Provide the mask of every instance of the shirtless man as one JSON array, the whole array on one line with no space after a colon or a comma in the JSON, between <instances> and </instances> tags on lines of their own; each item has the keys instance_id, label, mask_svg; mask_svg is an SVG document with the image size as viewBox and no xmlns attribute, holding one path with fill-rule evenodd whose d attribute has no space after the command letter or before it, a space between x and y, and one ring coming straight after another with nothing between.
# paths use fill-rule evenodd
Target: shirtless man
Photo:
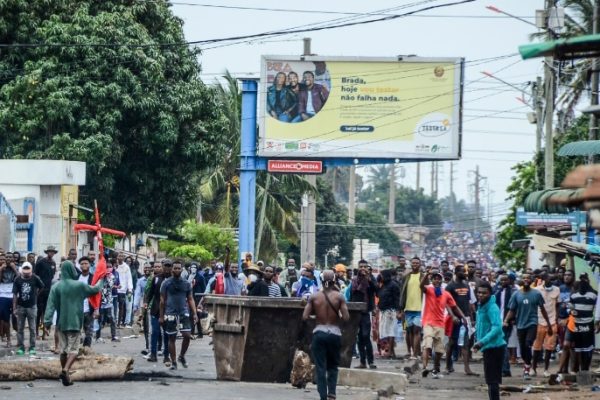
<instances>
[{"instance_id":1,"label":"shirtless man","mask_svg":"<svg viewBox=\"0 0 600 400\"><path fill-rule=\"evenodd\" d=\"M311 295L303 313L303 320L309 319L314 312L316 316L316 326L314 330L311 348L316 369L316 378L319 395L321 400L331 400L336 398L336 388L340 355L341 339L340 320L349 321L349 313L344 297L340 294L335 283L335 275L333 271L327 270L322 273L323 290Z\"/></svg>"}]
</instances>

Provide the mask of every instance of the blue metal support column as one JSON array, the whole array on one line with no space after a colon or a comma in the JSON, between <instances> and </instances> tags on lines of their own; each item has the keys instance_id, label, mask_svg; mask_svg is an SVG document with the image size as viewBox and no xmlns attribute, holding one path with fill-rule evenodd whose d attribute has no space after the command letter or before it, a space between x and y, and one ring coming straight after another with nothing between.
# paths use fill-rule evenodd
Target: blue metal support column
<instances>
[{"instance_id":1,"label":"blue metal support column","mask_svg":"<svg viewBox=\"0 0 600 400\"><path fill-rule=\"evenodd\" d=\"M246 253L253 253L255 244L255 222L256 200L256 172L257 168L256 145L257 119L257 82L253 80L242 80L242 87L241 139L240 166L240 194L239 217L239 256L238 260L243 259Z\"/></svg>"}]
</instances>

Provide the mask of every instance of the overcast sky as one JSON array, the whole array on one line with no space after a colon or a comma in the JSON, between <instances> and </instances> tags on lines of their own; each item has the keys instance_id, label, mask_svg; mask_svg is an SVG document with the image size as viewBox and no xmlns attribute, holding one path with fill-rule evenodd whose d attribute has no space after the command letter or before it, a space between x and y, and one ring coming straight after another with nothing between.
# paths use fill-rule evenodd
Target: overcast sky
<instances>
[{"instance_id":1,"label":"overcast sky","mask_svg":"<svg viewBox=\"0 0 600 400\"><path fill-rule=\"evenodd\" d=\"M510 205L504 201L507 187L513 174L510 168L518 161L531 159L535 148L535 125L530 124L526 117L529 107L516 99L523 94L518 90L483 75L481 71L486 71L526 91L526 100L530 92L529 82L543 73L541 60L522 61L517 54L519 45L528 43L530 34L536 32L536 27L515 19L503 17L484 8L490 4L533 22L536 8L543 8L544 1L505 0L496 2L480 1L422 12L417 15L389 21L323 31L289 35L231 45L220 43L202 46L203 54L200 58L204 82L211 83L226 70L240 76L259 75L261 55L300 55L303 50L302 37L312 37L312 52L324 56L375 56L392 57L402 54L413 54L424 57L464 57L466 61L465 78L462 159L454 163L454 190L459 198L472 201L473 172L477 165L489 184L492 217L501 217ZM377 13L367 18L376 18L386 14L399 14L429 6L453 2L453 0L397 1L305 0L301 2L243 0L181 0L173 5L174 13L185 21L184 29L187 41L203 40L274 31L352 16L344 13ZM450 187L450 162L440 162L439 193L446 197ZM406 164L405 177L398 182L415 187L416 183L416 166ZM421 186L430 191L430 163L421 163ZM488 204L488 191L482 193L482 205ZM234 7L265 8L261 10L238 9ZM508 57L490 61L484 60L500 56Z\"/></svg>"}]
</instances>

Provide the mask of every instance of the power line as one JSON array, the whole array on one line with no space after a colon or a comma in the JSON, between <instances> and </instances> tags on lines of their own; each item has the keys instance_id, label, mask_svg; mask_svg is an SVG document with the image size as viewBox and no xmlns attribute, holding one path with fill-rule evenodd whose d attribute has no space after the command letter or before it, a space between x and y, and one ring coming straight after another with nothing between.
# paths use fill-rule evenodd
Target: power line
<instances>
[{"instance_id":1,"label":"power line","mask_svg":"<svg viewBox=\"0 0 600 400\"><path fill-rule=\"evenodd\" d=\"M276 31L226 37L176 43L172 42L168 43L146 43L142 44L128 43L1 43L0 47L23 48L50 47L130 47L134 48L155 47L164 47L198 45L209 44L259 38L264 37L269 37L283 34L287 35L291 34L330 30L335 29L390 21L430 10L455 6L473 2L476 0L460 0L452 2L424 7L419 9L398 14L362 21L345 22L329 25Z\"/></svg>"}]
</instances>

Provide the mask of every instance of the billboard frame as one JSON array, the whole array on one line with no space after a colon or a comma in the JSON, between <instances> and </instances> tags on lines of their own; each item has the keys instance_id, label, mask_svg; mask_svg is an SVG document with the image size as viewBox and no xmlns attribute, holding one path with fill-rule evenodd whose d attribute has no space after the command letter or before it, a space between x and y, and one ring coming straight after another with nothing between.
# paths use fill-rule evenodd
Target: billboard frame
<instances>
[{"instance_id":1,"label":"billboard frame","mask_svg":"<svg viewBox=\"0 0 600 400\"><path fill-rule=\"evenodd\" d=\"M423 57L409 56L387 57L338 56L278 55L262 55L259 85L258 119L259 133L257 155L262 158L275 159L289 159L293 158L323 160L325 165L332 165L346 164L343 159L368 159L373 160L382 159L381 163L389 163L391 159L400 162L412 162L458 160L462 157L463 122L464 79L465 57ZM344 155L327 151L318 151L305 154L298 152L282 152L276 153L264 152L269 138L265 135L266 107L267 72L266 66L267 61L311 62L315 61L332 62L364 62L421 64L426 63L437 63L452 64L456 66L455 71L460 75L454 79L453 90L453 105L452 118L457 129L455 142L457 147L449 156L435 156L435 153L386 153L379 155L372 151L362 152L352 152L352 155Z\"/></svg>"}]
</instances>

